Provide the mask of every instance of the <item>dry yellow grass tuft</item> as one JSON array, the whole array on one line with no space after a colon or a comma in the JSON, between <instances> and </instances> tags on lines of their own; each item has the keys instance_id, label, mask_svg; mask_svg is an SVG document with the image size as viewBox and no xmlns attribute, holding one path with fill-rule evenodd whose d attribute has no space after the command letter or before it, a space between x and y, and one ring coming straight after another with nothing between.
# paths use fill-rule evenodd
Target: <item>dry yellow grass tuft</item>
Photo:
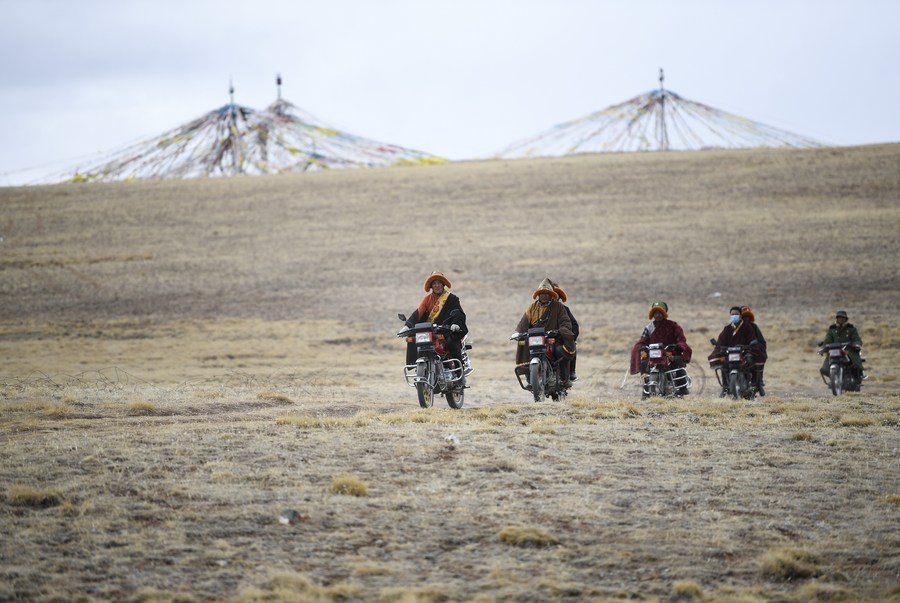
<instances>
[{"instance_id":1,"label":"dry yellow grass tuft","mask_svg":"<svg viewBox=\"0 0 900 603\"><path fill-rule=\"evenodd\" d=\"M394 587L389 587L381 590L381 598L384 603L442 603L449 600L446 590L436 586L421 586L408 588Z\"/></svg>"},{"instance_id":2,"label":"dry yellow grass tuft","mask_svg":"<svg viewBox=\"0 0 900 603\"><path fill-rule=\"evenodd\" d=\"M358 497L364 497L368 495L368 487L366 483L355 476L351 475L341 475L333 478L330 488L330 491L335 494L346 495Z\"/></svg>"},{"instance_id":3,"label":"dry yellow grass tuft","mask_svg":"<svg viewBox=\"0 0 900 603\"><path fill-rule=\"evenodd\" d=\"M875 420L870 416L858 414L848 414L840 416L839 423L845 427L868 427L875 424Z\"/></svg>"},{"instance_id":4,"label":"dry yellow grass tuft","mask_svg":"<svg viewBox=\"0 0 900 603\"><path fill-rule=\"evenodd\" d=\"M673 585L673 589L676 599L680 601L684 601L702 598L702 590L699 584L691 580L684 580L682 581L676 581Z\"/></svg>"},{"instance_id":5,"label":"dry yellow grass tuft","mask_svg":"<svg viewBox=\"0 0 900 603\"><path fill-rule=\"evenodd\" d=\"M811 553L798 549L786 547L771 550L764 554L760 560L760 568L763 575L780 580L790 580L810 578L820 574L817 558Z\"/></svg>"},{"instance_id":6,"label":"dry yellow grass tuft","mask_svg":"<svg viewBox=\"0 0 900 603\"><path fill-rule=\"evenodd\" d=\"M839 585L814 581L801 585L795 592L796 599L804 603L856 603L863 600L858 594L851 590Z\"/></svg>"},{"instance_id":7,"label":"dry yellow grass tuft","mask_svg":"<svg viewBox=\"0 0 900 603\"><path fill-rule=\"evenodd\" d=\"M157 408L155 404L146 400L132 400L127 403L127 409L128 413L133 415L150 414L157 414Z\"/></svg>"},{"instance_id":8,"label":"dry yellow grass tuft","mask_svg":"<svg viewBox=\"0 0 900 603\"><path fill-rule=\"evenodd\" d=\"M65 504L67 500L63 493L56 489L36 489L32 487L23 485L13 485L8 488L7 495L7 499L8 503L14 506L18 506L36 508L46 508L59 506Z\"/></svg>"},{"instance_id":9,"label":"dry yellow grass tuft","mask_svg":"<svg viewBox=\"0 0 900 603\"><path fill-rule=\"evenodd\" d=\"M257 398L261 400L275 402L279 402L289 404L293 404L293 402L289 396L269 390L265 390L258 393Z\"/></svg>"},{"instance_id":10,"label":"dry yellow grass tuft","mask_svg":"<svg viewBox=\"0 0 900 603\"><path fill-rule=\"evenodd\" d=\"M135 595L133 599L136 603L197 603L197 599L187 593L180 592L176 593L160 590L155 588L147 587L139 590Z\"/></svg>"},{"instance_id":11,"label":"dry yellow grass tuft","mask_svg":"<svg viewBox=\"0 0 900 603\"><path fill-rule=\"evenodd\" d=\"M545 530L540 528L528 527L520 527L510 526L502 529L498 535L501 541L519 547L524 547L545 548L559 544L558 539Z\"/></svg>"},{"instance_id":12,"label":"dry yellow grass tuft","mask_svg":"<svg viewBox=\"0 0 900 603\"><path fill-rule=\"evenodd\" d=\"M42 414L51 418L63 418L73 415L74 410L71 406L65 403L49 403L42 407Z\"/></svg>"},{"instance_id":13,"label":"dry yellow grass tuft","mask_svg":"<svg viewBox=\"0 0 900 603\"><path fill-rule=\"evenodd\" d=\"M889 504L896 505L900 505L900 494L887 495L886 500Z\"/></svg>"},{"instance_id":14,"label":"dry yellow grass tuft","mask_svg":"<svg viewBox=\"0 0 900 603\"><path fill-rule=\"evenodd\" d=\"M797 432L792 435L792 440L799 441L804 441L811 442L813 441L813 437L810 433L803 431Z\"/></svg>"},{"instance_id":15,"label":"dry yellow grass tuft","mask_svg":"<svg viewBox=\"0 0 900 603\"><path fill-rule=\"evenodd\" d=\"M341 581L325 586L319 585L303 574L287 572L273 574L266 584L261 587L250 587L242 589L231 601L235 603L328 603L340 601L358 600L360 589L357 585Z\"/></svg>"}]
</instances>

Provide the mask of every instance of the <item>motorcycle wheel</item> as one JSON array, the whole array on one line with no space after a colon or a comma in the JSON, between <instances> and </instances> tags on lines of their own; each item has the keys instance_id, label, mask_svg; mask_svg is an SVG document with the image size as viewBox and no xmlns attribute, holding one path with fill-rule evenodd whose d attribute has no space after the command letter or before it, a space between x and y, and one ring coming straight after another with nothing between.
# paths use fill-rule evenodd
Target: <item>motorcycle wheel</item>
<instances>
[{"instance_id":1,"label":"motorcycle wheel","mask_svg":"<svg viewBox=\"0 0 900 603\"><path fill-rule=\"evenodd\" d=\"M459 389L452 389L446 392L445 395L448 405L454 409L462 409L464 402L465 389L461 388Z\"/></svg>"},{"instance_id":2,"label":"motorcycle wheel","mask_svg":"<svg viewBox=\"0 0 900 603\"><path fill-rule=\"evenodd\" d=\"M840 365L835 364L830 367L830 388L833 395L837 396L842 394L843 390L844 370Z\"/></svg>"},{"instance_id":3,"label":"motorcycle wheel","mask_svg":"<svg viewBox=\"0 0 900 603\"><path fill-rule=\"evenodd\" d=\"M544 381L542 368L543 368L541 363L535 363L530 365L530 379L534 401L539 402L543 399Z\"/></svg>"},{"instance_id":4,"label":"motorcycle wheel","mask_svg":"<svg viewBox=\"0 0 900 603\"><path fill-rule=\"evenodd\" d=\"M647 396L653 396L660 395L661 390L659 381L660 377L659 373L653 372L648 373L647 386Z\"/></svg>"},{"instance_id":5,"label":"motorcycle wheel","mask_svg":"<svg viewBox=\"0 0 900 603\"><path fill-rule=\"evenodd\" d=\"M421 408L429 408L433 406L434 390L427 364L417 364L417 380L415 384L419 403Z\"/></svg>"},{"instance_id":6,"label":"motorcycle wheel","mask_svg":"<svg viewBox=\"0 0 900 603\"><path fill-rule=\"evenodd\" d=\"M671 377L668 373L662 373L660 377L661 380L660 385L660 389L661 395L667 397L671 397L675 395L675 391L674 382Z\"/></svg>"},{"instance_id":7,"label":"motorcycle wheel","mask_svg":"<svg viewBox=\"0 0 900 603\"><path fill-rule=\"evenodd\" d=\"M741 381L742 393L743 399L750 400L754 399L757 390L752 384L752 380L750 376L745 373L741 373L740 377Z\"/></svg>"},{"instance_id":8,"label":"motorcycle wheel","mask_svg":"<svg viewBox=\"0 0 900 603\"><path fill-rule=\"evenodd\" d=\"M733 399L740 399L742 396L744 387L743 382L743 375L739 372L730 374L729 379L729 389Z\"/></svg>"}]
</instances>

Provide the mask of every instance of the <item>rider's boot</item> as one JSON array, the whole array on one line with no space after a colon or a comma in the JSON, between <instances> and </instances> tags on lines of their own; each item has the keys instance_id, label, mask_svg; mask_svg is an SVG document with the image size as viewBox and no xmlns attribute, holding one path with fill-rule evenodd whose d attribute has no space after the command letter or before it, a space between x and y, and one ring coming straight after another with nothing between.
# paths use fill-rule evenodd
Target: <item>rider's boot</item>
<instances>
[{"instance_id":1,"label":"rider's boot","mask_svg":"<svg viewBox=\"0 0 900 603\"><path fill-rule=\"evenodd\" d=\"M761 397L765 397L766 394L764 384L763 374L764 368L759 368L756 375L757 381L757 386L758 392Z\"/></svg>"}]
</instances>

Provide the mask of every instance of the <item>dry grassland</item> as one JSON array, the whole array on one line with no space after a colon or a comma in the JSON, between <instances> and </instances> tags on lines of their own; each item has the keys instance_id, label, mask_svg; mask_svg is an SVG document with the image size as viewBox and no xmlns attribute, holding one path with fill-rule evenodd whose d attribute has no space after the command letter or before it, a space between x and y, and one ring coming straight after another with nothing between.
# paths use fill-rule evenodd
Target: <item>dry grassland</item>
<instances>
[{"instance_id":1,"label":"dry grassland","mask_svg":"<svg viewBox=\"0 0 900 603\"><path fill-rule=\"evenodd\" d=\"M434 602L447 601L900 601L900 375L897 309L900 291L900 145L818 150L628 154L222 180L0 189L0 601ZM433 269L447 273L469 317L475 367L463 410L420 410L402 379L396 312L409 312L422 296L421 281ZM507 340L539 280L548 275L562 282L581 326L579 381L567 402L534 404L512 378L513 344ZM695 350L695 394L678 401L640 401L636 378L625 378L628 350L645 323L649 302L664 298ZM769 343L768 397L741 403L719 398L705 357L732 304L752 305ZM818 376L816 348L837 308L846 308L862 333L871 377L861 393L832 398Z\"/></svg>"}]
</instances>

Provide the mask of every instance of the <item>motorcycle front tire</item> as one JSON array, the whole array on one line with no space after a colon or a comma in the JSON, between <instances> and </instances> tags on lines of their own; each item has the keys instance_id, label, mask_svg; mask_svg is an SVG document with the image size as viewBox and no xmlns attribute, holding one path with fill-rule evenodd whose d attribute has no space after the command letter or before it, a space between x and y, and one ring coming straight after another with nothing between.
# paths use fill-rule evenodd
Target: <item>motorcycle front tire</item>
<instances>
[{"instance_id":1,"label":"motorcycle front tire","mask_svg":"<svg viewBox=\"0 0 900 603\"><path fill-rule=\"evenodd\" d=\"M744 381L742 373L738 372L734 372L729 375L729 388L733 399L740 399L743 394L744 385L743 381Z\"/></svg>"},{"instance_id":2,"label":"motorcycle front tire","mask_svg":"<svg viewBox=\"0 0 900 603\"><path fill-rule=\"evenodd\" d=\"M661 386L660 381L661 375L657 372L650 372L647 377L646 390L648 396L656 396L661 395Z\"/></svg>"},{"instance_id":3,"label":"motorcycle front tire","mask_svg":"<svg viewBox=\"0 0 900 603\"><path fill-rule=\"evenodd\" d=\"M530 372L530 380L534 401L539 402L544 398L544 385L543 365L539 362L531 363L529 368Z\"/></svg>"},{"instance_id":4,"label":"motorcycle front tire","mask_svg":"<svg viewBox=\"0 0 900 603\"><path fill-rule=\"evenodd\" d=\"M837 396L842 395L844 383L844 372L843 367L837 364L831 365L829 370L830 382L830 388L833 395Z\"/></svg>"},{"instance_id":5,"label":"motorcycle front tire","mask_svg":"<svg viewBox=\"0 0 900 603\"><path fill-rule=\"evenodd\" d=\"M415 384L419 403L421 408L429 408L433 406L434 390L432 381L433 375L429 374L429 365L425 363L419 363L417 366L417 379Z\"/></svg>"}]
</instances>

